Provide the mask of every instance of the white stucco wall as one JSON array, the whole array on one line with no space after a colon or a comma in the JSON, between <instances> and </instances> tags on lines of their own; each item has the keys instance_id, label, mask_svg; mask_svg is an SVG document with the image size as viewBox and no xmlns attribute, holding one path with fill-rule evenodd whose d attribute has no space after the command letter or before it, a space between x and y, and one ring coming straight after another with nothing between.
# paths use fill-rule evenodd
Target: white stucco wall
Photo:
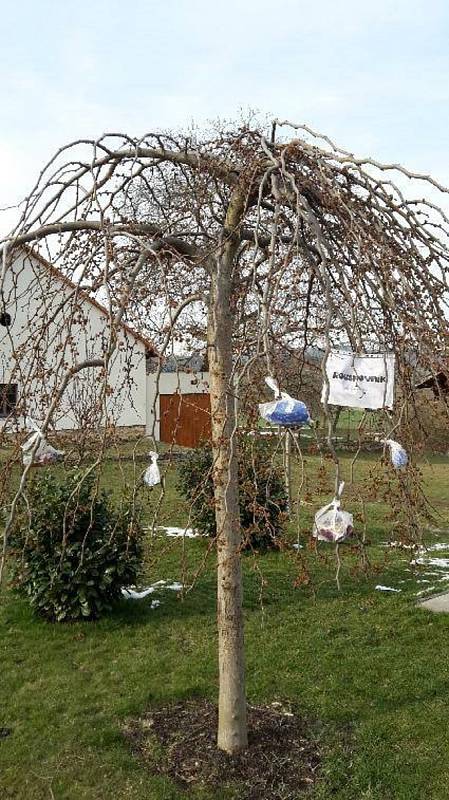
<instances>
[{"instance_id":1,"label":"white stucco wall","mask_svg":"<svg viewBox=\"0 0 449 800\"><path fill-rule=\"evenodd\" d=\"M74 296L74 289L35 258L26 253L20 253L6 274L0 304L0 311L5 310L12 316L10 328L0 327L0 383L17 383L19 400L24 403L25 411L39 421L43 419L56 389L68 368L86 359L103 357L109 336L108 315L87 299ZM146 425L146 391L145 344L124 327L118 333L118 344L112 358L108 375L108 392L107 407L110 421L119 426ZM91 368L80 373L72 379L53 419L55 429L82 428L83 414L100 417L99 401L101 384L99 368Z\"/></svg>"},{"instance_id":2,"label":"white stucco wall","mask_svg":"<svg viewBox=\"0 0 449 800\"><path fill-rule=\"evenodd\" d=\"M209 372L203 372L193 373L180 371L178 372L161 372L159 376L159 384L157 387L157 373L151 373L147 375L147 405L146 428L147 434L152 435L158 442L160 435L160 410L159 395L169 395L178 392L182 394L199 394L208 393L209 389Z\"/></svg>"}]
</instances>

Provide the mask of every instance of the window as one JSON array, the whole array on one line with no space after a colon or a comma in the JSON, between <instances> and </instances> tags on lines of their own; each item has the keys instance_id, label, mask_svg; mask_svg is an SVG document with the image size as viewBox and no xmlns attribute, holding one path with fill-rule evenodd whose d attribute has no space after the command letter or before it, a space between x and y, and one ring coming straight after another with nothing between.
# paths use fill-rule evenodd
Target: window
<instances>
[{"instance_id":1,"label":"window","mask_svg":"<svg viewBox=\"0 0 449 800\"><path fill-rule=\"evenodd\" d=\"M0 384L0 418L6 418L13 412L17 404L17 384Z\"/></svg>"}]
</instances>

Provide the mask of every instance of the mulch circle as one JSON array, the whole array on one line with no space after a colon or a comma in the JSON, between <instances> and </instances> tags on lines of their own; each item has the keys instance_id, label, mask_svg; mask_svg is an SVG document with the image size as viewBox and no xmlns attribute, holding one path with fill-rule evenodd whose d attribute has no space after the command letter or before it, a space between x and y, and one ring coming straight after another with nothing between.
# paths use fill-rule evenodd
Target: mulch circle
<instances>
[{"instance_id":1,"label":"mulch circle","mask_svg":"<svg viewBox=\"0 0 449 800\"><path fill-rule=\"evenodd\" d=\"M260 707L248 706L249 741L247 750L235 756L230 756L216 747L217 707L206 699L186 701L151 711L139 718L128 722L123 731L133 750L147 765L153 773L169 777L183 788L201 785L214 789L229 787L240 800L292 800L316 782L321 758L317 741L312 732L310 723L292 712L288 706L278 703Z\"/></svg>"}]
</instances>

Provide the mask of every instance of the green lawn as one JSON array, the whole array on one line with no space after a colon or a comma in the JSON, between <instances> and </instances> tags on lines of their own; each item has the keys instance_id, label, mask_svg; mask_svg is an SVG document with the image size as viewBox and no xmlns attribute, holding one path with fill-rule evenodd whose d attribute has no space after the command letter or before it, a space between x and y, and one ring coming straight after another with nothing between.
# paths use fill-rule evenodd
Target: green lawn
<instances>
[{"instance_id":1,"label":"green lawn","mask_svg":"<svg viewBox=\"0 0 449 800\"><path fill-rule=\"evenodd\" d=\"M325 757L319 784L311 798L345 800L447 800L449 779L449 616L430 614L415 607L416 593L435 584L439 590L449 585L441 576L425 576L439 568L423 567L419 573L410 572L407 552L382 548L396 519L387 520L385 505L373 495L369 473L375 460L365 457L357 468L355 486L347 486L346 506L358 516L361 497L366 501L369 573L365 576L353 548L343 546L342 591L335 589L333 551L323 544L318 557L307 544L313 512L332 496L332 470L329 464L320 472L317 458L309 457L306 464L306 500L299 517L299 556L290 546L280 553L244 558L248 697L253 704L290 699L318 732ZM160 607L151 609L151 597L142 601L123 601L110 617L99 622L56 626L34 619L25 602L5 590L0 607L0 728L10 728L11 734L0 739L0 797L21 800L126 800L179 800L188 796L163 779L152 777L132 755L120 731L126 719L151 706L197 695L217 698L214 559L206 541L157 538L148 538L147 580L177 579L195 585L181 598L169 591L159 593ZM422 466L430 498L439 514L433 526L449 529L448 464L442 457ZM159 521L178 526L186 521L186 509L174 492L175 475L169 474ZM133 478L131 462L107 462L103 482L114 489ZM449 557L449 532L426 534L429 544L447 541L448 551L434 554ZM145 495L145 514L149 522L159 491ZM305 565L309 573L309 583L293 584ZM399 593L375 591L376 583L400 589ZM296 522L288 532L289 543L297 540ZM342 461L348 477L349 456ZM202 792L202 800L218 796Z\"/></svg>"}]
</instances>

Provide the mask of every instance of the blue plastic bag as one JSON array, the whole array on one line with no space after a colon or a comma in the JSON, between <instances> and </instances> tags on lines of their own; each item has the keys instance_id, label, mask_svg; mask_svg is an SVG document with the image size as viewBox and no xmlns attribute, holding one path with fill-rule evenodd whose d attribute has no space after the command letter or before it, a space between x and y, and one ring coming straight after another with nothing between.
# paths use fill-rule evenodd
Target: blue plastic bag
<instances>
[{"instance_id":1,"label":"blue plastic bag","mask_svg":"<svg viewBox=\"0 0 449 800\"><path fill-rule=\"evenodd\" d=\"M266 403L259 404L259 414L269 423L286 427L291 426L303 426L311 423L311 419L309 411L306 405L301 401L294 399L288 394L281 391L275 381L271 377L266 377L265 381L278 397L273 401Z\"/></svg>"},{"instance_id":2,"label":"blue plastic bag","mask_svg":"<svg viewBox=\"0 0 449 800\"><path fill-rule=\"evenodd\" d=\"M381 442L390 447L391 464L397 469L401 469L407 466L408 462L408 455L404 448L400 444L394 440L390 439L386 439Z\"/></svg>"}]
</instances>

